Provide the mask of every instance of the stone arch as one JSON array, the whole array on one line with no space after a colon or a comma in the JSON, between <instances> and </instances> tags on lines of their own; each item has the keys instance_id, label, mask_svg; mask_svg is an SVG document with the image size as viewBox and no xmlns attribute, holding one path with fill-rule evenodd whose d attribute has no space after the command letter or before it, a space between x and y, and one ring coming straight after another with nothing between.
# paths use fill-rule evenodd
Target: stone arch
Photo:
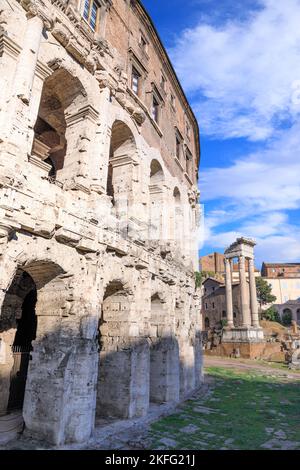
<instances>
[{"instance_id":1,"label":"stone arch","mask_svg":"<svg viewBox=\"0 0 300 470\"><path fill-rule=\"evenodd\" d=\"M176 185L173 191L173 195L174 201L176 205L180 205L181 203L181 194L177 186Z\"/></svg>"},{"instance_id":2,"label":"stone arch","mask_svg":"<svg viewBox=\"0 0 300 470\"><path fill-rule=\"evenodd\" d=\"M179 373L180 395L183 398L187 393L195 387L195 368L194 370L195 361L194 329L191 328L192 322L192 314L193 307L191 299L191 296L179 291L181 296L177 298L175 306L176 334L179 350Z\"/></svg>"},{"instance_id":3,"label":"stone arch","mask_svg":"<svg viewBox=\"0 0 300 470\"><path fill-rule=\"evenodd\" d=\"M150 165L150 172L149 195L150 202L149 229L149 238L153 240L159 240L163 238L165 230L164 209L164 187L165 177L163 169L159 161L153 158Z\"/></svg>"},{"instance_id":4,"label":"stone arch","mask_svg":"<svg viewBox=\"0 0 300 470\"><path fill-rule=\"evenodd\" d=\"M133 182L137 179L137 171L136 166L138 165L136 140L130 128L123 121L117 120L113 124L111 130L111 137L109 155L107 177L107 183L106 187L107 195L111 197L112 204L118 217L127 219L130 209L134 202L134 186Z\"/></svg>"},{"instance_id":5,"label":"stone arch","mask_svg":"<svg viewBox=\"0 0 300 470\"><path fill-rule=\"evenodd\" d=\"M150 329L150 338L151 342L150 353L150 360L149 397L150 403L164 403L170 401L179 399L179 354L178 343L176 339L171 333L168 323L169 313L165 295L158 291L154 291L151 296Z\"/></svg>"},{"instance_id":6,"label":"stone arch","mask_svg":"<svg viewBox=\"0 0 300 470\"><path fill-rule=\"evenodd\" d=\"M1 385L0 392L1 413L13 410L22 410L26 425L30 426L30 422L33 417L31 412L32 400L31 392L27 386L32 379L31 373L33 361L29 363L30 354L36 349L35 345L42 342L44 335L51 334L57 325L48 318L53 316L57 318L61 316L65 302L63 297L64 285L60 275L64 273L63 269L55 263L41 260L22 263L18 263L8 284L1 309L0 318L0 336L2 347L5 351L4 358L0 364Z\"/></svg>"},{"instance_id":7,"label":"stone arch","mask_svg":"<svg viewBox=\"0 0 300 470\"><path fill-rule=\"evenodd\" d=\"M164 172L162 167L160 163L157 159L153 159L151 162L150 167L150 186L153 185L159 185L159 186L164 182L165 178Z\"/></svg>"},{"instance_id":8,"label":"stone arch","mask_svg":"<svg viewBox=\"0 0 300 470\"><path fill-rule=\"evenodd\" d=\"M173 223L173 233L175 241L180 244L181 240L182 240L183 222L182 200L181 195L179 188L176 185L173 191L173 206L174 210Z\"/></svg>"},{"instance_id":9,"label":"stone arch","mask_svg":"<svg viewBox=\"0 0 300 470\"><path fill-rule=\"evenodd\" d=\"M282 313L282 317L283 321L285 321L288 326L289 323L290 325L293 318L292 310L289 308L284 308Z\"/></svg>"},{"instance_id":10,"label":"stone arch","mask_svg":"<svg viewBox=\"0 0 300 470\"><path fill-rule=\"evenodd\" d=\"M149 359L149 347L147 341L139 336L138 325L133 319L133 314L135 310L135 299L132 288L121 279L117 277L107 283L104 291L99 328L100 359L98 375L96 414L98 418L105 417L130 418L144 415L148 412L149 398L148 381Z\"/></svg>"},{"instance_id":11,"label":"stone arch","mask_svg":"<svg viewBox=\"0 0 300 470\"><path fill-rule=\"evenodd\" d=\"M64 181L84 172L82 165L78 163L79 159L82 163L83 157L76 158L79 152L84 153L85 140L87 138L85 126L86 118L92 114L93 109L89 103L87 92L81 81L77 76L66 68L60 67L44 80L37 118L34 127L34 136L32 148L32 154L41 162L40 166L48 171L48 175L52 178Z\"/></svg>"}]
</instances>

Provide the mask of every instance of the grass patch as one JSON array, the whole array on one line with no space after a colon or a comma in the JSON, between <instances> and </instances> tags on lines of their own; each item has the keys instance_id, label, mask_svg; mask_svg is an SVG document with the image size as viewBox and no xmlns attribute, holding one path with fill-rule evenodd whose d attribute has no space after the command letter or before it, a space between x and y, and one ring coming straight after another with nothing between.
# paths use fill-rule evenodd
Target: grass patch
<instances>
[{"instance_id":1,"label":"grass patch","mask_svg":"<svg viewBox=\"0 0 300 470\"><path fill-rule=\"evenodd\" d=\"M263 448L261 446L272 439L279 448L290 442L296 449L300 449L300 415L298 411L300 407L300 382L287 381L280 377L273 377L261 371L239 371L223 367L207 367L206 374L214 378L214 385L210 394L205 398L193 399L188 401L180 407L179 412L162 419L153 424L150 431L153 449L162 447L176 449L234 449L251 450ZM161 439L170 439L171 445L162 444Z\"/></svg>"}]
</instances>

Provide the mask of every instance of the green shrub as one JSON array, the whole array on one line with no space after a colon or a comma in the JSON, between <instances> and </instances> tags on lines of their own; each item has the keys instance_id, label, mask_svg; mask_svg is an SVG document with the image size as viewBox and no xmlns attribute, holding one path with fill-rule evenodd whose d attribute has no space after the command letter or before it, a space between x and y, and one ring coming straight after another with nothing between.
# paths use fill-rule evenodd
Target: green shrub
<instances>
[{"instance_id":1,"label":"green shrub","mask_svg":"<svg viewBox=\"0 0 300 470\"><path fill-rule=\"evenodd\" d=\"M282 316L282 324L285 326L290 326L292 321L292 316L291 312L284 312Z\"/></svg>"},{"instance_id":2,"label":"green shrub","mask_svg":"<svg viewBox=\"0 0 300 470\"><path fill-rule=\"evenodd\" d=\"M221 328L223 328L227 326L228 324L228 323L227 319L221 319L220 322Z\"/></svg>"},{"instance_id":3,"label":"green shrub","mask_svg":"<svg viewBox=\"0 0 300 470\"><path fill-rule=\"evenodd\" d=\"M275 307L273 305L266 310L262 312L262 318L269 321L277 322L281 322L280 316L279 315Z\"/></svg>"}]
</instances>

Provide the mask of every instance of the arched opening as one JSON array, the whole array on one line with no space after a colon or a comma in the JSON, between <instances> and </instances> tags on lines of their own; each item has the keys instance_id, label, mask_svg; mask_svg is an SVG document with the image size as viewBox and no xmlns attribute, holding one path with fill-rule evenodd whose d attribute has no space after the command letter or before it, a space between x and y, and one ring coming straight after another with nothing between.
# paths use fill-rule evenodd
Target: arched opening
<instances>
[{"instance_id":1,"label":"arched opening","mask_svg":"<svg viewBox=\"0 0 300 470\"><path fill-rule=\"evenodd\" d=\"M297 309L296 316L297 314L297 322L300 326L300 309Z\"/></svg>"},{"instance_id":2,"label":"arched opening","mask_svg":"<svg viewBox=\"0 0 300 470\"><path fill-rule=\"evenodd\" d=\"M107 195L111 197L111 201L118 217L124 217L128 216L128 207L133 201L133 185L135 166L137 165L136 156L137 149L134 137L129 127L121 121L117 121L112 125L110 150L107 175Z\"/></svg>"},{"instance_id":3,"label":"arched opening","mask_svg":"<svg viewBox=\"0 0 300 470\"><path fill-rule=\"evenodd\" d=\"M116 280L109 283L104 294L99 329L100 357L98 375L96 411L96 418L121 418L125 419L146 414L148 409L149 400L148 383L149 357L149 349L146 341L136 340L131 336L133 325L130 318L134 305L133 295L120 280Z\"/></svg>"},{"instance_id":4,"label":"arched opening","mask_svg":"<svg viewBox=\"0 0 300 470\"><path fill-rule=\"evenodd\" d=\"M74 156L74 149L78 146L79 130L74 131L74 125L83 118L78 117L77 122L74 116L78 110L86 104L86 93L81 83L78 78L73 76L66 69L58 69L50 76L44 82L37 119L34 128L34 136L32 148L32 154L44 163L44 167L48 172L48 176L53 179L60 179L63 174L63 169L67 166L68 171L78 164L77 160ZM81 124L81 133L82 131L82 122Z\"/></svg>"},{"instance_id":5,"label":"arched opening","mask_svg":"<svg viewBox=\"0 0 300 470\"><path fill-rule=\"evenodd\" d=\"M194 344L190 335L190 330L192 314L192 305L190 301L186 299L184 300L176 301L175 306L176 337L178 342L179 352L179 373L180 397L182 398L190 391L194 389L195 385L195 355Z\"/></svg>"},{"instance_id":6,"label":"arched opening","mask_svg":"<svg viewBox=\"0 0 300 470\"><path fill-rule=\"evenodd\" d=\"M205 317L205 328L206 330L210 328L210 321L208 317Z\"/></svg>"},{"instance_id":7,"label":"arched opening","mask_svg":"<svg viewBox=\"0 0 300 470\"><path fill-rule=\"evenodd\" d=\"M290 326L292 321L293 316L292 313L291 309L287 308L286 307L283 311L282 316L282 323L286 326Z\"/></svg>"},{"instance_id":8,"label":"arched opening","mask_svg":"<svg viewBox=\"0 0 300 470\"><path fill-rule=\"evenodd\" d=\"M49 261L36 261L25 264L18 268L11 283L8 287L1 307L0 322L0 340L2 352L0 362L0 416L9 413L24 419L26 427L31 431L48 438L57 432L59 420L62 420L60 409L60 405L56 408L49 406L53 401L53 396L59 397L59 388L63 393L63 370L61 358L57 357L57 344L62 311L65 315L65 297L64 282L60 275L65 274L61 267ZM60 359L60 374L54 374ZM1 423L2 428L8 420Z\"/></svg>"},{"instance_id":9,"label":"arched opening","mask_svg":"<svg viewBox=\"0 0 300 470\"><path fill-rule=\"evenodd\" d=\"M150 182L149 186L150 206L149 238L153 240L158 240L163 238L164 234L164 201L163 184L165 179L163 170L161 164L156 160L152 160L150 167Z\"/></svg>"},{"instance_id":10,"label":"arched opening","mask_svg":"<svg viewBox=\"0 0 300 470\"><path fill-rule=\"evenodd\" d=\"M35 309L37 298L37 294L35 282L30 275L19 268L6 294L1 312L0 321L0 330L1 338L8 347L6 353L6 363L1 366L3 374L6 368L6 383L2 390L0 396L3 406L2 413L22 410L23 406L30 355L32 348L32 342L36 336L37 322L35 314Z\"/></svg>"},{"instance_id":11,"label":"arched opening","mask_svg":"<svg viewBox=\"0 0 300 470\"><path fill-rule=\"evenodd\" d=\"M176 186L173 191L174 211L174 237L176 242L178 243L182 240L183 220L183 216L181 202L181 195L179 190Z\"/></svg>"},{"instance_id":12,"label":"arched opening","mask_svg":"<svg viewBox=\"0 0 300 470\"><path fill-rule=\"evenodd\" d=\"M173 400L178 400L179 396L179 350L177 341L172 337L166 335L168 314L166 308L166 304L159 293L154 293L151 298L151 315L150 319L151 337L150 360L150 403L157 404L161 404Z\"/></svg>"}]
</instances>

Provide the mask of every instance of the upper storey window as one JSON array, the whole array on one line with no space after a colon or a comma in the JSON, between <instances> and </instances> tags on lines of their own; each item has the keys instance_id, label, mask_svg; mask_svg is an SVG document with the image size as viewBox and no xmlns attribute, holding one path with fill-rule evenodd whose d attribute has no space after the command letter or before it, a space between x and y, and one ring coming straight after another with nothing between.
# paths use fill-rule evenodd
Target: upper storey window
<instances>
[{"instance_id":1,"label":"upper storey window","mask_svg":"<svg viewBox=\"0 0 300 470\"><path fill-rule=\"evenodd\" d=\"M170 96L170 100L173 111L174 110L176 109L176 102L175 97L172 93Z\"/></svg>"},{"instance_id":2,"label":"upper storey window","mask_svg":"<svg viewBox=\"0 0 300 470\"><path fill-rule=\"evenodd\" d=\"M151 100L149 103L149 107L150 115L152 119L155 123L159 125L161 118L163 104L163 100L162 96L159 92L154 82L152 82L152 92L150 95Z\"/></svg>"},{"instance_id":3,"label":"upper storey window","mask_svg":"<svg viewBox=\"0 0 300 470\"><path fill-rule=\"evenodd\" d=\"M183 138L178 129L176 127L175 130L175 153L177 160L181 162L182 158L183 146Z\"/></svg>"},{"instance_id":4,"label":"upper storey window","mask_svg":"<svg viewBox=\"0 0 300 470\"><path fill-rule=\"evenodd\" d=\"M140 82L141 76L139 72L137 71L135 67L132 67L132 68L131 87L133 92L137 95L139 94Z\"/></svg>"},{"instance_id":5,"label":"upper storey window","mask_svg":"<svg viewBox=\"0 0 300 470\"><path fill-rule=\"evenodd\" d=\"M95 31L96 31L98 27L100 10L100 6L96 0L84 0L83 17L88 23L94 32Z\"/></svg>"},{"instance_id":6,"label":"upper storey window","mask_svg":"<svg viewBox=\"0 0 300 470\"><path fill-rule=\"evenodd\" d=\"M166 83L167 83L166 79L164 75L162 75L161 78L161 87L164 92L166 92Z\"/></svg>"},{"instance_id":7,"label":"upper storey window","mask_svg":"<svg viewBox=\"0 0 300 470\"><path fill-rule=\"evenodd\" d=\"M148 43L144 36L141 33L140 40L139 44L142 50L146 55L148 51Z\"/></svg>"},{"instance_id":8,"label":"upper storey window","mask_svg":"<svg viewBox=\"0 0 300 470\"><path fill-rule=\"evenodd\" d=\"M186 121L186 135L189 140L191 139L191 128L190 124Z\"/></svg>"},{"instance_id":9,"label":"upper storey window","mask_svg":"<svg viewBox=\"0 0 300 470\"><path fill-rule=\"evenodd\" d=\"M153 119L157 124L159 120L159 103L155 96L153 96L152 100L151 115Z\"/></svg>"}]
</instances>

